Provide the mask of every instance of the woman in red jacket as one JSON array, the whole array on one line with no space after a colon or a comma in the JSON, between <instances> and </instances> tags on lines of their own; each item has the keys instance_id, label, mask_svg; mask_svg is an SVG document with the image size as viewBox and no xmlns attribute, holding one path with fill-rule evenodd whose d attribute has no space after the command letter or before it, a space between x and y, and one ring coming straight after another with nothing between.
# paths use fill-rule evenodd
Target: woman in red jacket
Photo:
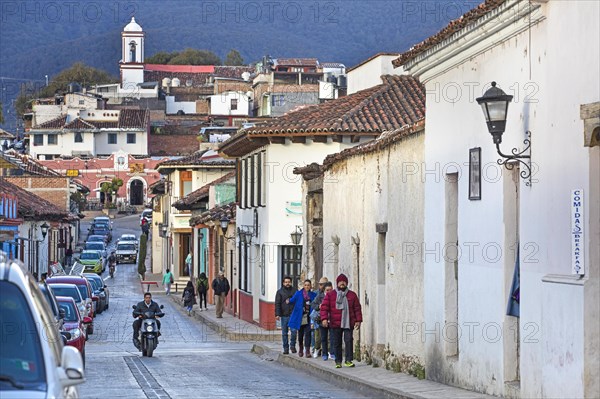
<instances>
[{"instance_id":1,"label":"woman in red jacket","mask_svg":"<svg viewBox=\"0 0 600 399\"><path fill-rule=\"evenodd\" d=\"M362 314L358 296L347 287L348 279L344 274L340 274L336 280L337 288L329 292L325 297L321 305L320 312L323 327L329 327L333 338L334 351L336 368L342 368L342 339L343 338L345 349L345 366L350 367L354 367L353 358L353 335L352 328L359 329L362 321Z\"/></svg>"}]
</instances>

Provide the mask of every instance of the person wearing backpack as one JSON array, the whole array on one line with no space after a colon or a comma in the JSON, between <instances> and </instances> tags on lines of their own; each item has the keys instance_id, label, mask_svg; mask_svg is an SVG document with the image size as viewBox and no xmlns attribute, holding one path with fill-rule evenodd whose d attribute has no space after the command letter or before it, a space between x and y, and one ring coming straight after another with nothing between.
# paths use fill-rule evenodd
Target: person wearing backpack
<instances>
[{"instance_id":1,"label":"person wearing backpack","mask_svg":"<svg viewBox=\"0 0 600 399\"><path fill-rule=\"evenodd\" d=\"M199 299L199 303L200 311L202 311L202 305L204 301L204 309L207 310L207 296L209 283L205 273L203 271L198 277L196 286Z\"/></svg>"},{"instance_id":2,"label":"person wearing backpack","mask_svg":"<svg viewBox=\"0 0 600 399\"><path fill-rule=\"evenodd\" d=\"M170 295L170 292L171 286L174 282L173 274L170 271L170 269L166 269L166 271L164 275L163 276L162 283L165 288L166 295Z\"/></svg>"},{"instance_id":3,"label":"person wearing backpack","mask_svg":"<svg viewBox=\"0 0 600 399\"><path fill-rule=\"evenodd\" d=\"M184 308L185 306L188 312L188 316L191 316L191 311L193 307L193 305L197 303L196 302L195 293L192 281L188 281L183 293L182 298L184 302Z\"/></svg>"}]
</instances>

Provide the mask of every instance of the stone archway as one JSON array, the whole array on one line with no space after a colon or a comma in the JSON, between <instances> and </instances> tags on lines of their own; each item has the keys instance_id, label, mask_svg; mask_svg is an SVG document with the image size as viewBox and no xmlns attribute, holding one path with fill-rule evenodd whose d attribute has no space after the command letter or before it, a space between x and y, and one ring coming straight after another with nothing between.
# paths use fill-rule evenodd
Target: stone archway
<instances>
[{"instance_id":1,"label":"stone archway","mask_svg":"<svg viewBox=\"0 0 600 399\"><path fill-rule=\"evenodd\" d=\"M132 179L129 184L130 184L129 189L129 199L130 205L144 205L144 182L138 179Z\"/></svg>"}]
</instances>

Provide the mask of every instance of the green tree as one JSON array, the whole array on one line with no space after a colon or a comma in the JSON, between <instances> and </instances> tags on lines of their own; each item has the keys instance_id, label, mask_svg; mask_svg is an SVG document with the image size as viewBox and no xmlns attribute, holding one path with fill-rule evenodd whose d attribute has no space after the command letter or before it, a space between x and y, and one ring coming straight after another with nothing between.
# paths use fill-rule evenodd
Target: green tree
<instances>
[{"instance_id":1,"label":"green tree","mask_svg":"<svg viewBox=\"0 0 600 399\"><path fill-rule=\"evenodd\" d=\"M141 234L140 238L138 258L138 274L141 276L142 280L145 278L146 269L145 264L146 255L147 251L147 238L148 238L146 234Z\"/></svg>"},{"instance_id":2,"label":"green tree","mask_svg":"<svg viewBox=\"0 0 600 399\"><path fill-rule=\"evenodd\" d=\"M169 65L221 65L221 59L215 54L207 50L199 50L188 48L180 53L169 61Z\"/></svg>"},{"instance_id":3,"label":"green tree","mask_svg":"<svg viewBox=\"0 0 600 399\"><path fill-rule=\"evenodd\" d=\"M226 56L224 63L224 65L229 66L241 66L245 64L241 55L237 50L233 49L232 49Z\"/></svg>"},{"instance_id":4,"label":"green tree","mask_svg":"<svg viewBox=\"0 0 600 399\"><path fill-rule=\"evenodd\" d=\"M111 182L105 182L101 184L100 191L105 194L104 199L105 197L104 204L105 208L114 207L112 204L116 203L117 194L119 190L123 185L123 180L115 177ZM109 196L111 197L112 201L108 201Z\"/></svg>"},{"instance_id":5,"label":"green tree","mask_svg":"<svg viewBox=\"0 0 600 399\"><path fill-rule=\"evenodd\" d=\"M35 98L51 97L59 93L67 92L69 83L75 82L85 87L96 85L114 83L118 82L117 78L102 70L88 66L79 62L53 76L47 86L37 90L30 84L25 84L21 86L21 90L19 95L15 102L16 111L21 115L25 113L29 110L30 101Z\"/></svg>"},{"instance_id":6,"label":"green tree","mask_svg":"<svg viewBox=\"0 0 600 399\"><path fill-rule=\"evenodd\" d=\"M179 52L174 52L168 53L170 52L161 51L145 59L145 63L152 64L157 64L164 65L168 64L170 60L179 55Z\"/></svg>"}]
</instances>

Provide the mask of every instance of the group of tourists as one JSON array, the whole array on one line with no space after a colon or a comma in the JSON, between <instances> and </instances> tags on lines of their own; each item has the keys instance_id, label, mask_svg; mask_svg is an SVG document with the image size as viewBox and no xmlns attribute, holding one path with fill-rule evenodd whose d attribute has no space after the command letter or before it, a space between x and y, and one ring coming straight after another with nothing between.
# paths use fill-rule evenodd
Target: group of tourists
<instances>
[{"instance_id":1,"label":"group of tourists","mask_svg":"<svg viewBox=\"0 0 600 399\"><path fill-rule=\"evenodd\" d=\"M313 292L311 280L305 280L302 289L297 290L292 287L292 277L284 277L282 287L277 291L275 301L275 316L281 323L283 350L283 354L296 353L301 357L314 358L321 357L325 362L329 359L335 360L335 368L341 368L343 359L345 367L354 367L353 358L353 329L359 330L362 320L362 314L359 299L355 292L348 288L348 279L343 273L336 278L335 285L325 277L319 280L318 289ZM295 348L298 340L298 349ZM291 332L291 343L289 336Z\"/></svg>"}]
</instances>

